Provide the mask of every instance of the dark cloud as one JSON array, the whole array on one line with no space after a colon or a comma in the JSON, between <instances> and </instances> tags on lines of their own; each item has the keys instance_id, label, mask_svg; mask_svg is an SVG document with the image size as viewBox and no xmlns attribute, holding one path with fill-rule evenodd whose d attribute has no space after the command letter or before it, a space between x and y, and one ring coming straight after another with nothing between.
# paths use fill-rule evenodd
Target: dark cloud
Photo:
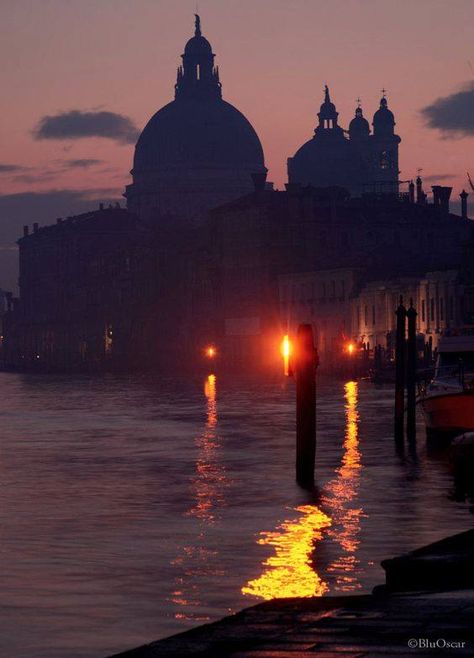
<instances>
[{"instance_id":1,"label":"dark cloud","mask_svg":"<svg viewBox=\"0 0 474 658\"><path fill-rule=\"evenodd\" d=\"M9 164L4 164L0 163L0 174L7 173L15 173L27 170L27 167L21 166L23 165Z\"/></svg>"},{"instance_id":2,"label":"dark cloud","mask_svg":"<svg viewBox=\"0 0 474 658\"><path fill-rule=\"evenodd\" d=\"M33 184L51 181L57 176L57 172L48 170L37 170L35 173L34 169L32 172L20 174L13 177L13 181L16 182L29 184Z\"/></svg>"},{"instance_id":3,"label":"dark cloud","mask_svg":"<svg viewBox=\"0 0 474 658\"><path fill-rule=\"evenodd\" d=\"M62 163L65 169L86 169L98 165L105 163L103 160L90 158L88 159L72 159L64 161Z\"/></svg>"},{"instance_id":4,"label":"dark cloud","mask_svg":"<svg viewBox=\"0 0 474 658\"><path fill-rule=\"evenodd\" d=\"M120 188L99 188L78 190L62 189L39 192L27 192L4 195L0 195L0 249L1 253L0 262L0 288L16 290L18 271L18 259L15 246L16 240L23 234L23 225L35 222L42 224L53 224L57 217L64 217L97 209L99 202L112 203L119 201L124 202Z\"/></svg>"},{"instance_id":5,"label":"dark cloud","mask_svg":"<svg viewBox=\"0 0 474 658\"><path fill-rule=\"evenodd\" d=\"M456 174L431 174L433 175L422 176L424 182L431 183L431 182L435 183L438 181L444 181L451 180L456 178Z\"/></svg>"},{"instance_id":6,"label":"dark cloud","mask_svg":"<svg viewBox=\"0 0 474 658\"><path fill-rule=\"evenodd\" d=\"M427 123L430 128L438 129L443 132L446 137L455 137L470 136L474 135L474 80L465 85L463 89L450 95L436 99L432 104L422 109L421 112Z\"/></svg>"},{"instance_id":7,"label":"dark cloud","mask_svg":"<svg viewBox=\"0 0 474 658\"><path fill-rule=\"evenodd\" d=\"M79 139L91 137L98 137L111 139L121 144L128 144L135 143L139 133L138 129L130 118L117 113L106 111L90 111L72 110L42 117L33 131L34 139L51 139L62 140Z\"/></svg>"}]
</instances>

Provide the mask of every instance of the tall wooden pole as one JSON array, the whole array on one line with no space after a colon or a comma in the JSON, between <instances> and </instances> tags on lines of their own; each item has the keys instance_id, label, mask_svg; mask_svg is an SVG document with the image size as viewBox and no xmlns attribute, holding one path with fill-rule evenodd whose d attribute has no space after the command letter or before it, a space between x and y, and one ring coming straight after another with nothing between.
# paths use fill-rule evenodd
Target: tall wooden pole
<instances>
[{"instance_id":1,"label":"tall wooden pole","mask_svg":"<svg viewBox=\"0 0 474 658\"><path fill-rule=\"evenodd\" d=\"M295 350L296 405L296 478L299 485L305 488L312 488L314 484L314 479L316 444L316 371L318 364L318 359L314 344L313 332L311 324L302 324L298 326Z\"/></svg>"},{"instance_id":2,"label":"tall wooden pole","mask_svg":"<svg viewBox=\"0 0 474 658\"><path fill-rule=\"evenodd\" d=\"M396 313L397 318L396 329L395 364L396 368L395 377L395 403L394 424L395 440L398 442L403 442L404 434L404 412L405 364L405 349L406 317L406 309L404 305L402 296L400 296L400 301Z\"/></svg>"},{"instance_id":3,"label":"tall wooden pole","mask_svg":"<svg viewBox=\"0 0 474 658\"><path fill-rule=\"evenodd\" d=\"M417 313L413 305L412 300L410 300L410 306L407 312L408 326L407 355L407 437L410 442L416 440L416 379L417 357L416 332L416 323Z\"/></svg>"}]
</instances>

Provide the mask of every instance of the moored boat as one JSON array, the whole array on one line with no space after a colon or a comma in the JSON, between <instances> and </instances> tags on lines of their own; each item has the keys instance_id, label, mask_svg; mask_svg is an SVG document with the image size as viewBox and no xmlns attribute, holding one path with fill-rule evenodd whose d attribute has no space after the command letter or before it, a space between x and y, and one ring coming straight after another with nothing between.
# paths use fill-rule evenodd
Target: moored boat
<instances>
[{"instance_id":1,"label":"moored boat","mask_svg":"<svg viewBox=\"0 0 474 658\"><path fill-rule=\"evenodd\" d=\"M458 434L467 431L474 430L474 330L466 330L455 335L447 334L440 338L434 375L431 381L420 389L420 400L428 432Z\"/></svg>"}]
</instances>

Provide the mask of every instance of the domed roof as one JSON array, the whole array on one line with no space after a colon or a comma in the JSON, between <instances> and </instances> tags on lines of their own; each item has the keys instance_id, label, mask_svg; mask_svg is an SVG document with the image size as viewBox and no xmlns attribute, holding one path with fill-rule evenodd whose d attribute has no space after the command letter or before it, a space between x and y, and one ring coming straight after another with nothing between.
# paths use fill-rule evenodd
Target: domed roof
<instances>
[{"instance_id":1,"label":"domed roof","mask_svg":"<svg viewBox=\"0 0 474 658\"><path fill-rule=\"evenodd\" d=\"M373 126L395 126L395 121L393 113L389 110L387 104L387 100L384 95L380 101L380 108L375 112L373 120Z\"/></svg>"},{"instance_id":2,"label":"domed roof","mask_svg":"<svg viewBox=\"0 0 474 658\"><path fill-rule=\"evenodd\" d=\"M139 137L135 150L134 171L156 170L175 166L194 167L218 167L222 166L251 167L257 172L264 168L264 156L260 141L250 122L234 107L220 98L216 99L185 98L172 101L157 112L150 120Z\"/></svg>"},{"instance_id":3,"label":"domed roof","mask_svg":"<svg viewBox=\"0 0 474 658\"><path fill-rule=\"evenodd\" d=\"M208 40L202 36L201 29L201 25L200 16L197 14L195 14L195 33L193 37L186 43L184 54L187 55L200 55L202 54L207 55L212 54L212 48Z\"/></svg>"},{"instance_id":4,"label":"domed roof","mask_svg":"<svg viewBox=\"0 0 474 658\"><path fill-rule=\"evenodd\" d=\"M312 185L316 187L340 186L349 189L353 186L354 179L359 178L362 165L358 156L350 142L342 135L336 139L323 133L303 144L288 163L289 181L307 185Z\"/></svg>"},{"instance_id":5,"label":"domed roof","mask_svg":"<svg viewBox=\"0 0 474 658\"><path fill-rule=\"evenodd\" d=\"M369 135L370 131L369 123L363 116L362 108L357 106L355 113L355 117L351 121L349 125L349 133L351 137L356 136L365 136Z\"/></svg>"},{"instance_id":6,"label":"domed roof","mask_svg":"<svg viewBox=\"0 0 474 658\"><path fill-rule=\"evenodd\" d=\"M212 53L212 48L209 42L206 38L201 35L191 37L185 45L185 54L191 54Z\"/></svg>"}]
</instances>

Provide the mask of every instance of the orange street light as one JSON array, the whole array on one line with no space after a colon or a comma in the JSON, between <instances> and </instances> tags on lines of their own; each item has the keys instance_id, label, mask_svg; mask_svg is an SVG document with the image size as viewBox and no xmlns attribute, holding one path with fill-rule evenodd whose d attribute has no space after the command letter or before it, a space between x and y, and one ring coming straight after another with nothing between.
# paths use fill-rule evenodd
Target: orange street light
<instances>
[{"instance_id":1,"label":"orange street light","mask_svg":"<svg viewBox=\"0 0 474 658\"><path fill-rule=\"evenodd\" d=\"M352 356L355 350L355 346L354 343L350 342L349 344L348 342L347 348L346 348L349 355Z\"/></svg>"},{"instance_id":2,"label":"orange street light","mask_svg":"<svg viewBox=\"0 0 474 658\"><path fill-rule=\"evenodd\" d=\"M211 345L207 347L205 351L206 356L211 359L215 358L217 351L215 347L216 346Z\"/></svg>"},{"instance_id":3,"label":"orange street light","mask_svg":"<svg viewBox=\"0 0 474 658\"><path fill-rule=\"evenodd\" d=\"M292 353L292 345L288 335L284 335L281 345L281 353L283 358L284 364L284 372L285 376L290 376L290 367L289 363L290 361L290 357Z\"/></svg>"}]
</instances>

